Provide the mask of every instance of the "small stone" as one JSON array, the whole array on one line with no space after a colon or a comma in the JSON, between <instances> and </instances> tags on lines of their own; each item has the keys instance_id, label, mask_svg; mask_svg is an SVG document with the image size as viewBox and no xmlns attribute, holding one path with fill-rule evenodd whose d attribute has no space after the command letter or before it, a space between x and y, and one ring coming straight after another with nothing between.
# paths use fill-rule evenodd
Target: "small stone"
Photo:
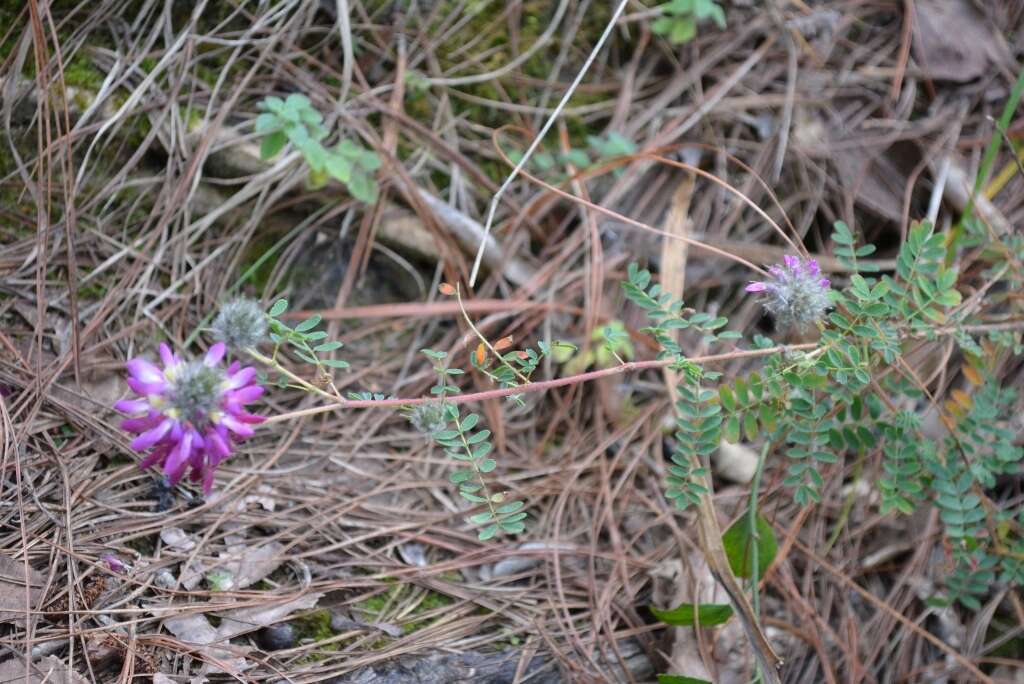
<instances>
[{"instance_id":1,"label":"small stone","mask_svg":"<svg viewBox=\"0 0 1024 684\"><path fill-rule=\"evenodd\" d=\"M279 623L260 629L256 634L256 642L263 650L270 651L286 649L294 647L296 643L296 629L289 623Z\"/></svg>"}]
</instances>

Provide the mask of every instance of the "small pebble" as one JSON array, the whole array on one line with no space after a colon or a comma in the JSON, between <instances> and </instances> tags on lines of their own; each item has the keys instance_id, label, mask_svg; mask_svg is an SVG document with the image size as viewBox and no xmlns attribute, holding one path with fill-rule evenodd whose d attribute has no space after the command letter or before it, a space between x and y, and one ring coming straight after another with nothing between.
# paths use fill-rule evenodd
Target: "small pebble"
<instances>
[{"instance_id":1,"label":"small pebble","mask_svg":"<svg viewBox=\"0 0 1024 684\"><path fill-rule=\"evenodd\" d=\"M296 643L296 629L289 623L280 623L260 629L256 634L256 642L263 650L270 651L292 648Z\"/></svg>"}]
</instances>

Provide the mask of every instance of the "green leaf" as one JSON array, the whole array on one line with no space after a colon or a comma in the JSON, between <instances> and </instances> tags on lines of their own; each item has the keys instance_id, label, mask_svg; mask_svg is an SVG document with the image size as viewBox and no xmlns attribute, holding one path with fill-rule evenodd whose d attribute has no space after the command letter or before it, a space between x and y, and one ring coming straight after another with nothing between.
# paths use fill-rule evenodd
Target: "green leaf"
<instances>
[{"instance_id":1,"label":"green leaf","mask_svg":"<svg viewBox=\"0 0 1024 684\"><path fill-rule=\"evenodd\" d=\"M320 364L326 367L337 369L345 369L349 368L349 363L345 361L337 359L324 359L320 361Z\"/></svg>"},{"instance_id":2,"label":"green leaf","mask_svg":"<svg viewBox=\"0 0 1024 684\"><path fill-rule=\"evenodd\" d=\"M299 110L311 107L310 100L305 95L294 93L287 96L284 103L287 108L299 111Z\"/></svg>"},{"instance_id":3,"label":"green leaf","mask_svg":"<svg viewBox=\"0 0 1024 684\"><path fill-rule=\"evenodd\" d=\"M657 674L658 684L713 684L712 682L699 678L680 675L666 674Z\"/></svg>"},{"instance_id":4,"label":"green leaf","mask_svg":"<svg viewBox=\"0 0 1024 684\"><path fill-rule=\"evenodd\" d=\"M731 568L737 577L751 578L753 541L749 527L749 512L744 512L724 533L722 540ZM776 538L771 526L759 513L756 517L757 543L757 576L761 578L776 556L778 548Z\"/></svg>"},{"instance_id":5,"label":"green leaf","mask_svg":"<svg viewBox=\"0 0 1024 684\"><path fill-rule=\"evenodd\" d=\"M374 152L370 150L360 150L360 153L356 160L358 165L368 172L372 172L380 168L381 164L379 156Z\"/></svg>"},{"instance_id":6,"label":"green leaf","mask_svg":"<svg viewBox=\"0 0 1024 684\"><path fill-rule=\"evenodd\" d=\"M469 520L474 524L484 524L492 520L493 514L489 511L486 511L470 516Z\"/></svg>"},{"instance_id":7,"label":"green leaf","mask_svg":"<svg viewBox=\"0 0 1024 684\"><path fill-rule=\"evenodd\" d=\"M295 328L295 332L305 332L311 330L319 324L321 320L321 316L319 314L315 314L300 322Z\"/></svg>"},{"instance_id":8,"label":"green leaf","mask_svg":"<svg viewBox=\"0 0 1024 684\"><path fill-rule=\"evenodd\" d=\"M752 442L756 439L758 432L758 423L757 416L754 411L750 411L744 416L743 427L744 435L747 442Z\"/></svg>"},{"instance_id":9,"label":"green leaf","mask_svg":"<svg viewBox=\"0 0 1024 684\"><path fill-rule=\"evenodd\" d=\"M740 442L740 419L738 415L733 415L727 419L723 427L723 438L728 442L734 444Z\"/></svg>"},{"instance_id":10,"label":"green leaf","mask_svg":"<svg viewBox=\"0 0 1024 684\"><path fill-rule=\"evenodd\" d=\"M732 391L728 386L723 384L719 389L719 394L720 402L723 408L730 413L735 411L736 407L735 397Z\"/></svg>"},{"instance_id":11,"label":"green leaf","mask_svg":"<svg viewBox=\"0 0 1024 684\"><path fill-rule=\"evenodd\" d=\"M342 347L344 345L338 341L330 341L321 344L314 347L314 351L318 352L318 353L334 351Z\"/></svg>"},{"instance_id":12,"label":"green leaf","mask_svg":"<svg viewBox=\"0 0 1024 684\"><path fill-rule=\"evenodd\" d=\"M685 18L677 18L673 23L670 35L670 42L677 45L686 43L692 40L696 37L696 22L691 18L687 17Z\"/></svg>"},{"instance_id":13,"label":"green leaf","mask_svg":"<svg viewBox=\"0 0 1024 684\"><path fill-rule=\"evenodd\" d=\"M496 467L497 463L494 459L486 459L478 465L479 470L483 473L489 473L493 471Z\"/></svg>"},{"instance_id":14,"label":"green leaf","mask_svg":"<svg viewBox=\"0 0 1024 684\"><path fill-rule=\"evenodd\" d=\"M463 469L461 470L457 470L450 475L449 480L454 484L460 484L472 479L476 474L471 470Z\"/></svg>"},{"instance_id":15,"label":"green leaf","mask_svg":"<svg viewBox=\"0 0 1024 684\"><path fill-rule=\"evenodd\" d=\"M652 606L650 610L657 619L667 624L675 626L692 626L698 623L702 626L711 626L725 623L734 613L730 604L683 604L672 610L662 610Z\"/></svg>"},{"instance_id":16,"label":"green leaf","mask_svg":"<svg viewBox=\"0 0 1024 684\"><path fill-rule=\"evenodd\" d=\"M265 136L261 142L260 153L261 159L265 161L271 159L279 153L287 143L288 139L286 135L283 131L276 131Z\"/></svg>"},{"instance_id":17,"label":"green leaf","mask_svg":"<svg viewBox=\"0 0 1024 684\"><path fill-rule=\"evenodd\" d=\"M340 155L333 154L328 156L325 163L327 172L333 177L339 181L345 183L349 183L351 176L351 165L349 161Z\"/></svg>"},{"instance_id":18,"label":"green leaf","mask_svg":"<svg viewBox=\"0 0 1024 684\"><path fill-rule=\"evenodd\" d=\"M501 521L499 524L504 531L510 534L519 534L525 531L526 527L525 523L518 521L511 522L505 521Z\"/></svg>"},{"instance_id":19,"label":"green leaf","mask_svg":"<svg viewBox=\"0 0 1024 684\"><path fill-rule=\"evenodd\" d=\"M373 178L364 172L353 172L347 186L353 197L358 200L367 204L371 204L377 201L378 194L378 188L377 184Z\"/></svg>"},{"instance_id":20,"label":"green leaf","mask_svg":"<svg viewBox=\"0 0 1024 684\"><path fill-rule=\"evenodd\" d=\"M276 317L280 315L286 311L288 307L288 301L285 299L278 299L273 305L267 314L272 317Z\"/></svg>"},{"instance_id":21,"label":"green leaf","mask_svg":"<svg viewBox=\"0 0 1024 684\"><path fill-rule=\"evenodd\" d=\"M479 541L486 541L494 537L499 530L499 524L493 524L486 527L479 532L478 537Z\"/></svg>"},{"instance_id":22,"label":"green leaf","mask_svg":"<svg viewBox=\"0 0 1024 684\"><path fill-rule=\"evenodd\" d=\"M284 106L284 102L281 98L274 96L267 96L260 105L269 111L277 113L283 110Z\"/></svg>"},{"instance_id":23,"label":"green leaf","mask_svg":"<svg viewBox=\"0 0 1024 684\"><path fill-rule=\"evenodd\" d=\"M514 501L507 504L505 504L497 508L497 512L500 514L509 514L513 513L517 511L525 505L522 501Z\"/></svg>"},{"instance_id":24,"label":"green leaf","mask_svg":"<svg viewBox=\"0 0 1024 684\"><path fill-rule=\"evenodd\" d=\"M279 125L277 117L273 113L265 112L259 115L258 115L255 121L255 130L257 134L266 134L277 129Z\"/></svg>"},{"instance_id":25,"label":"green leaf","mask_svg":"<svg viewBox=\"0 0 1024 684\"><path fill-rule=\"evenodd\" d=\"M651 24L651 31L657 35L666 35L670 33L673 27L674 22L672 18L668 17L660 17Z\"/></svg>"}]
</instances>

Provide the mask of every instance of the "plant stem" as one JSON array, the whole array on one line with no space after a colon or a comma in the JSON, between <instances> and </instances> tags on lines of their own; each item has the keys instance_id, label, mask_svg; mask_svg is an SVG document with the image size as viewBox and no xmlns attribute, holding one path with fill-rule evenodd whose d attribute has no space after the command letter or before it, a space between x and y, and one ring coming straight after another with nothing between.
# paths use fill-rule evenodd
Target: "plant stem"
<instances>
[{"instance_id":1,"label":"plant stem","mask_svg":"<svg viewBox=\"0 0 1024 684\"><path fill-rule=\"evenodd\" d=\"M767 454L771 444L771 440L766 440L760 452L756 469L752 482L748 515L749 534L752 541L751 548L751 578L752 606L754 615L759 621L760 617L759 570L759 542L757 521L758 511L758 499L762 476ZM756 682L764 682L763 673L760 663L756 663Z\"/></svg>"},{"instance_id":2,"label":"plant stem","mask_svg":"<svg viewBox=\"0 0 1024 684\"><path fill-rule=\"evenodd\" d=\"M307 391L314 393L336 402L338 397L330 393L325 391L286 369L275 359L263 355L252 348L246 348L244 351L252 358L268 367L278 371Z\"/></svg>"},{"instance_id":3,"label":"plant stem","mask_svg":"<svg viewBox=\"0 0 1024 684\"><path fill-rule=\"evenodd\" d=\"M633 371L664 367L675 363L675 358L645 361L630 362L614 367L546 381L534 382L521 386L497 389L448 397L447 401L456 404L476 402L518 394L543 391L558 387L567 386ZM294 411L269 417L266 422L277 422L344 409L369 408L395 408L418 405L436 401L435 397L387 399L383 400L348 400L337 402L337 398L280 367L270 359L252 350L246 350L254 359L280 371L306 388L336 403ZM687 360L696 363L705 363L766 356L776 353L814 349L817 345L813 342L796 345L784 345L763 349L738 351L692 358Z\"/></svg>"}]
</instances>

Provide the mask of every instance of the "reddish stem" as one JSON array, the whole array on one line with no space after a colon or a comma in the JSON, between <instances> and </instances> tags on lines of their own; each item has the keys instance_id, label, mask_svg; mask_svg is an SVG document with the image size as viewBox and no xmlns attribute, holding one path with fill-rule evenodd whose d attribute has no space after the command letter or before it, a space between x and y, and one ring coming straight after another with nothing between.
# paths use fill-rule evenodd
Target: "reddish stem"
<instances>
[{"instance_id":1,"label":"reddish stem","mask_svg":"<svg viewBox=\"0 0 1024 684\"><path fill-rule=\"evenodd\" d=\"M633 371L664 367L673 363L674 358L624 363L614 367L551 380L535 382L515 387L496 389L467 394L449 395L445 401L456 404L474 402L532 392L537 392L580 383ZM395 408L423 404L438 401L437 397L423 397L376 400L351 400L290 412L269 417L266 422L276 422L343 409L372 408ZM708 363L743 358L758 357L786 351L796 351L817 348L815 343L779 346L765 349L737 351L687 359L694 363Z\"/></svg>"}]
</instances>

